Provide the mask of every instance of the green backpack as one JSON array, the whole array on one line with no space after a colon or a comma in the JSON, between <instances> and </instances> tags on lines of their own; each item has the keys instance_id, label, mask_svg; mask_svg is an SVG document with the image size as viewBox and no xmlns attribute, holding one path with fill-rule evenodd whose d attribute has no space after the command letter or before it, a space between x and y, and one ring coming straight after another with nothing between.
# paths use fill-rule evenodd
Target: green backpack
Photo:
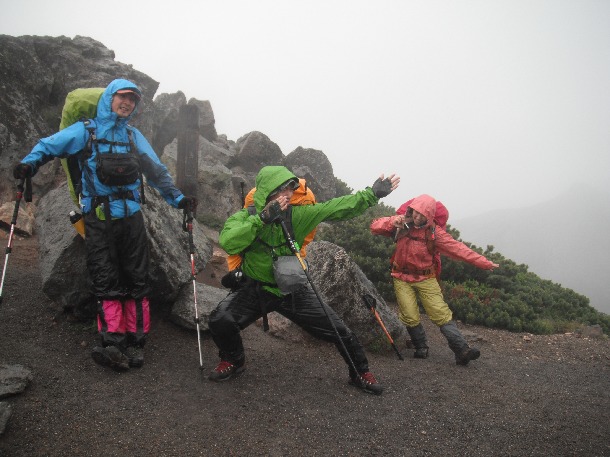
<instances>
[{"instance_id":1,"label":"green backpack","mask_svg":"<svg viewBox=\"0 0 610 457\"><path fill-rule=\"evenodd\" d=\"M59 129L63 130L78 121L96 118L97 106L100 98L105 89L103 88L78 88L67 94L62 113ZM67 180L70 194L76 205L79 206L79 196L81 189L81 168L78 155L74 155L67 158L61 159L62 166L67 176Z\"/></svg>"}]
</instances>

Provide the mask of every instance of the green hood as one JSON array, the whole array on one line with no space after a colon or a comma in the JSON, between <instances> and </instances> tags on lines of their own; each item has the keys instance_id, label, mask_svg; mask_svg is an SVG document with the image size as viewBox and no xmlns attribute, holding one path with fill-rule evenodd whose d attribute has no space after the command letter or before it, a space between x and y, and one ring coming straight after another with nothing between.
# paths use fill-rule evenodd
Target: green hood
<instances>
[{"instance_id":1,"label":"green hood","mask_svg":"<svg viewBox=\"0 0 610 457\"><path fill-rule=\"evenodd\" d=\"M281 166L266 166L261 169L257 175L255 183L256 187L256 190L254 194L254 201L257 214L261 212L267 203L267 199L272 192L286 182L292 179L297 180L299 179L285 167Z\"/></svg>"}]
</instances>

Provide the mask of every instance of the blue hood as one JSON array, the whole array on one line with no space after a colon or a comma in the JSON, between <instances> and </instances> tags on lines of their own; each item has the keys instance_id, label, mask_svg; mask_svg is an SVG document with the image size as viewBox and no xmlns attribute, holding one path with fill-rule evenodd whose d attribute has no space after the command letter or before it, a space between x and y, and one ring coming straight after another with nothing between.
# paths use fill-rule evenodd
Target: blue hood
<instances>
[{"instance_id":1,"label":"blue hood","mask_svg":"<svg viewBox=\"0 0 610 457\"><path fill-rule=\"evenodd\" d=\"M117 91L127 89L133 90L141 96L141 92L135 83L125 79L115 79L105 89L98 103L96 119L97 123L97 134L98 138L105 138L108 131L115 126L125 126L136 113L139 106L139 101L136 102L136 106L131 115L126 118L119 118L116 113L112 112L112 98Z\"/></svg>"}]
</instances>

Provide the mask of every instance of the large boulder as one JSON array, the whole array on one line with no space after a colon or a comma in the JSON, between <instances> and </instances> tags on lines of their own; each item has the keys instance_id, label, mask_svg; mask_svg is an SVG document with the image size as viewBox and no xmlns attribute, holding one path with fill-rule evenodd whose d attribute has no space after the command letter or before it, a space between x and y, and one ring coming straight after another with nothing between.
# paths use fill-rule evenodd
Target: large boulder
<instances>
[{"instance_id":1,"label":"large boulder","mask_svg":"<svg viewBox=\"0 0 610 457\"><path fill-rule=\"evenodd\" d=\"M309 186L316 196L317 202L322 202L336 197L336 190L335 179L332 165L327 157L322 151L308 148L299 147L285 157L285 166L291 170L294 174L301 178L305 178Z\"/></svg>"},{"instance_id":2,"label":"large boulder","mask_svg":"<svg viewBox=\"0 0 610 457\"><path fill-rule=\"evenodd\" d=\"M95 314L95 301L89 290L89 278L86 267L86 254L84 241L70 225L68 214L74 207L65 184L50 192L41 199L37 209L36 224L40 247L40 265L43 284L43 292L52 300L60 304L65 310L73 312L76 317L84 319L91 317ZM142 208L149 241L150 261L150 283L152 287L150 298L153 305L170 306L179 294L181 288L191 283L191 275L188 233L182 230L183 215L181 211L170 207L152 187L146 186L146 203ZM196 271L201 271L212 254L212 245L195 220L193 226L193 235L195 250Z\"/></svg>"},{"instance_id":3,"label":"large boulder","mask_svg":"<svg viewBox=\"0 0 610 457\"><path fill-rule=\"evenodd\" d=\"M270 140L266 135L260 132L254 131L239 138L236 145L238 149L238 153L235 158L234 165L238 166L247 172L256 173L264 166L275 165L283 165L284 155L278 145Z\"/></svg>"},{"instance_id":4,"label":"large boulder","mask_svg":"<svg viewBox=\"0 0 610 457\"><path fill-rule=\"evenodd\" d=\"M177 137L180 107L186 104L186 96L180 91L172 94L163 93L157 96L154 101L154 111L153 120L154 132L151 144L156 153L161 156L165 147L174 141Z\"/></svg>"},{"instance_id":5,"label":"large boulder","mask_svg":"<svg viewBox=\"0 0 610 457\"><path fill-rule=\"evenodd\" d=\"M326 304L333 308L356 334L365 346L377 346L380 340L385 340L385 336L363 299L364 295L370 295L376 300L378 312L392 338L396 340L406 337L406 328L387 305L374 286L344 249L332 243L324 241L316 241L308 245L307 256L311 276L314 284Z\"/></svg>"},{"instance_id":6,"label":"large boulder","mask_svg":"<svg viewBox=\"0 0 610 457\"><path fill-rule=\"evenodd\" d=\"M200 135L210 142L213 142L217 140L218 136L215 126L215 119L211 103L207 100L198 100L192 97L187 104L197 106L199 110L199 129Z\"/></svg>"}]
</instances>

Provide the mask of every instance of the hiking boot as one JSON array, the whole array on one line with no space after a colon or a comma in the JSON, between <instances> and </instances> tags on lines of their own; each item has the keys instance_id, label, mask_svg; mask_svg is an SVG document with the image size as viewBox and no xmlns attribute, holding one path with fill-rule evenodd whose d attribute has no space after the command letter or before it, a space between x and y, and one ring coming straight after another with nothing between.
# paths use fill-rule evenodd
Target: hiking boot
<instances>
[{"instance_id":1,"label":"hiking boot","mask_svg":"<svg viewBox=\"0 0 610 457\"><path fill-rule=\"evenodd\" d=\"M414 355L413 357L417 359L424 359L428 358L428 349L427 347L425 348L418 348L414 351Z\"/></svg>"},{"instance_id":2,"label":"hiking boot","mask_svg":"<svg viewBox=\"0 0 610 457\"><path fill-rule=\"evenodd\" d=\"M245 370L245 365L243 364L239 366L233 364L227 361L221 360L220 362L210 374L208 377L209 381L219 382L227 380L240 373Z\"/></svg>"},{"instance_id":3,"label":"hiking boot","mask_svg":"<svg viewBox=\"0 0 610 457\"><path fill-rule=\"evenodd\" d=\"M349 384L359 388L365 391L365 392L377 395L381 395L383 391L383 386L377 382L373 374L369 371L365 372L359 373L359 376L352 376L349 381Z\"/></svg>"},{"instance_id":4,"label":"hiking boot","mask_svg":"<svg viewBox=\"0 0 610 457\"><path fill-rule=\"evenodd\" d=\"M414 348L414 358L421 359L426 359L428 356L428 350L426 334L423 325L419 324L414 327L406 327L410 338L407 338L407 348Z\"/></svg>"},{"instance_id":5,"label":"hiking boot","mask_svg":"<svg viewBox=\"0 0 610 457\"><path fill-rule=\"evenodd\" d=\"M125 349L124 353L128 359L129 367L139 368L143 366L144 362L144 355L143 348L139 346L129 346Z\"/></svg>"},{"instance_id":6,"label":"hiking boot","mask_svg":"<svg viewBox=\"0 0 610 457\"><path fill-rule=\"evenodd\" d=\"M129 359L115 346L102 347L98 346L93 348L91 355L95 362L100 365L109 367L118 372L128 371L129 367Z\"/></svg>"},{"instance_id":7,"label":"hiking boot","mask_svg":"<svg viewBox=\"0 0 610 457\"><path fill-rule=\"evenodd\" d=\"M477 360L480 356L480 350L477 348L466 348L462 353L458 355L456 353L456 364L466 366L472 360Z\"/></svg>"}]
</instances>

